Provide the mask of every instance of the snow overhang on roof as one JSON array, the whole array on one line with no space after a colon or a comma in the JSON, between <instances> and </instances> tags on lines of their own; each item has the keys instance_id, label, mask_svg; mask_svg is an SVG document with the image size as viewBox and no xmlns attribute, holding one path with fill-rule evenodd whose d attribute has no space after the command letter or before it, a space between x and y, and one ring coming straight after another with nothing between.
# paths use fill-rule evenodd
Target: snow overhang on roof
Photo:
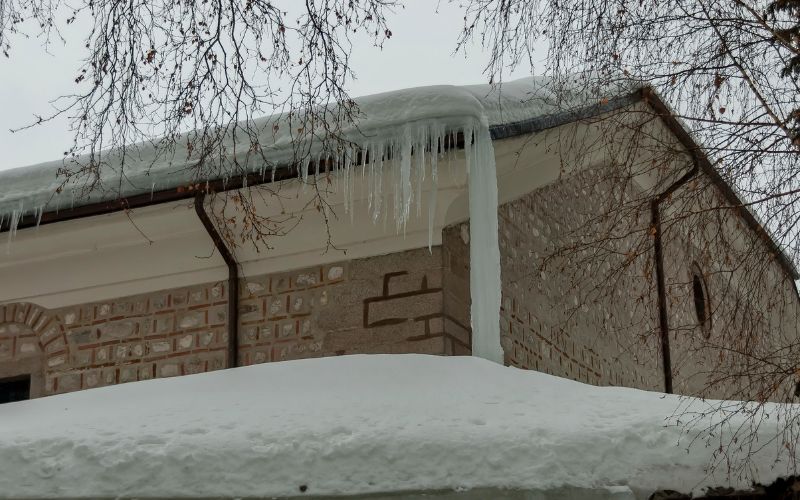
<instances>
[{"instance_id":1,"label":"snow overhang on roof","mask_svg":"<svg viewBox=\"0 0 800 500\"><path fill-rule=\"evenodd\" d=\"M194 161L180 139L167 157L160 151L157 143L136 145L121 168L118 153L107 152L100 175L100 183L86 193L87 176L77 176L68 182L57 173L64 168L74 170L89 161L86 157L62 160L8 170L0 171L0 232L194 197L192 186L200 185L212 191L222 191L303 175L296 164L292 130L284 113L257 120L252 126L259 131L260 154L238 160L236 170L204 177L202 172L208 170L192 168ZM739 197L712 166L699 146L652 89L631 84L592 93L583 87L561 87L555 93L551 79L532 77L505 83L501 86L481 85L460 86L442 85L406 89L356 98L360 114L356 122L340 132L343 137L362 147L381 141L390 142L408 132L409 125L428 122L449 131L462 130L465 123L473 122L488 126L491 138L495 140L533 133L622 108L639 101L645 101L652 107L734 206L743 206ZM792 261L745 206L740 213L750 227L755 230L794 279L800 279L800 274ZM269 158L273 171L266 173L263 157Z\"/></svg>"},{"instance_id":2,"label":"snow overhang on roof","mask_svg":"<svg viewBox=\"0 0 800 500\"><path fill-rule=\"evenodd\" d=\"M38 222L45 223L53 219L43 214L63 214L57 219L70 218L70 212L84 213L81 208L87 206L114 206L137 197L152 198L154 203L169 201L166 193L201 183L225 183L227 189L241 187L243 174L253 176L255 184L272 180L270 174L264 175L263 157L285 170L295 161L292 130L284 114L259 119L252 125L258 132L261 153L239 161L238 170L205 179L193 165L195 161L183 145L187 140L177 140L178 146L165 158L156 144L140 144L130 150L122 168L118 154L113 151L106 153L100 173L100 184L85 194L87 178L78 176L64 185L65 177L57 175L60 169L75 170L89 161L86 157L49 162L0 172L0 216L5 216L6 222L0 228L7 227L9 217L15 213L24 220L17 226L21 228ZM639 98L631 88L617 91L620 96L609 101L606 96L591 96L584 93L553 92L546 78L528 78L502 84L500 88L484 85L460 86L443 85L407 89L357 98L360 117L340 134L357 145L361 145L402 135L409 125L432 120L450 130L459 130L466 121L474 120L490 127L492 139L499 139L556 126L589 115L629 104ZM248 144L240 150L250 150Z\"/></svg>"}]
</instances>

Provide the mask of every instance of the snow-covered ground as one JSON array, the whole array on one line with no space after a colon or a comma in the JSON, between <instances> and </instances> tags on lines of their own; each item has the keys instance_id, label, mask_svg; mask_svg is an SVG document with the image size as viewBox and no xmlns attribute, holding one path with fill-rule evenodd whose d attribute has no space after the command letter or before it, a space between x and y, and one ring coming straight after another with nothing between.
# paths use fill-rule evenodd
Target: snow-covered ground
<instances>
[{"instance_id":1,"label":"snow-covered ground","mask_svg":"<svg viewBox=\"0 0 800 500\"><path fill-rule=\"evenodd\" d=\"M624 388L599 388L538 373L509 368L476 358L411 355L375 355L338 357L267 364L198 375L127 384L0 406L0 497L248 497L319 496L457 489L467 498L570 498L570 493L596 490L594 498L643 498L656 489L698 490L707 485L748 486L744 479L728 478L724 470L708 476L703 471L715 449L698 442L687 451L689 437L681 427L666 425L680 398ZM786 461L775 464L779 444L767 446L753 457L752 470L758 480L769 481L786 473ZM766 444L779 425L773 417L758 428L760 441ZM694 409L706 408L714 403L697 401Z\"/></svg>"}]
</instances>

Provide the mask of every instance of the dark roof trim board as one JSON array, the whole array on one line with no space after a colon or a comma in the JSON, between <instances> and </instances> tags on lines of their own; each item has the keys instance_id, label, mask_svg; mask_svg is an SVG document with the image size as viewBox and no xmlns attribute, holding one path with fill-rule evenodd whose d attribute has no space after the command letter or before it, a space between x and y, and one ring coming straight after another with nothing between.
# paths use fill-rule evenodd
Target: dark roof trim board
<instances>
[{"instance_id":1,"label":"dark roof trim board","mask_svg":"<svg viewBox=\"0 0 800 500\"><path fill-rule=\"evenodd\" d=\"M526 120L490 126L490 135L493 140L500 140L538 132L580 120L586 119L619 109L640 101L647 103L658 115L665 125L677 138L700 167L701 171L707 175L720 190L732 207L742 207L736 211L750 228L761 238L793 279L800 279L800 274L794 264L757 219L715 169L702 149L675 117L670 109L650 86L645 86L629 94L613 98L600 104L584 107L576 110L539 116ZM43 213L39 219L32 215L25 216L19 221L18 229L128 210L136 208L194 198L199 189L210 192L221 192L298 177L297 167L290 165L276 168L273 175L264 176L257 172L224 180L220 179L192 186L181 186L114 200L94 203L74 208ZM456 148L463 149L464 137L458 135ZM9 225L0 225L0 233L9 231Z\"/></svg>"},{"instance_id":2,"label":"dark roof trim board","mask_svg":"<svg viewBox=\"0 0 800 500\"><path fill-rule=\"evenodd\" d=\"M794 263L773 238L769 232L757 219L750 209L746 206L738 195L713 166L702 148L691 136L676 117L670 108L657 94L651 87L643 87L640 91L641 99L654 109L669 130L673 133L699 166L700 170L711 179L714 184L718 187L730 206L760 238L790 276L795 280L800 279L800 275Z\"/></svg>"}]
</instances>

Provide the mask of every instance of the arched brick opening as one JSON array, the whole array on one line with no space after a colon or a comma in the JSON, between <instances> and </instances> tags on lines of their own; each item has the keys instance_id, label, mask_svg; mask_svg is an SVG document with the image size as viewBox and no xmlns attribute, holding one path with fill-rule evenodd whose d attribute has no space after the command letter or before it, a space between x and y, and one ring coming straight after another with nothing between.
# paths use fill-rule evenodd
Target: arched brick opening
<instances>
[{"instance_id":1,"label":"arched brick opening","mask_svg":"<svg viewBox=\"0 0 800 500\"><path fill-rule=\"evenodd\" d=\"M31 303L0 304L0 379L29 376L31 381L30 386L30 397L35 398L54 392L53 387L49 387L46 373L69 355L68 348L60 321L46 309Z\"/></svg>"}]
</instances>

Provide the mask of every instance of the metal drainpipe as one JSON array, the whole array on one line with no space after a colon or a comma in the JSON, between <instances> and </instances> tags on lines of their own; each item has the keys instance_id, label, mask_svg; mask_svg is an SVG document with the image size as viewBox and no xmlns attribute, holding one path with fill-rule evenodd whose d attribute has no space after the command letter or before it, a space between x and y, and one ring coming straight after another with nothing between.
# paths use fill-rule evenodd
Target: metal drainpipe
<instances>
[{"instance_id":1,"label":"metal drainpipe","mask_svg":"<svg viewBox=\"0 0 800 500\"><path fill-rule=\"evenodd\" d=\"M672 394L673 390L670 347L669 334L669 325L667 309L666 290L664 272L663 253L661 219L660 215L659 204L692 178L700 171L699 162L695 161L693 168L671 185L663 192L651 201L651 218L654 236L654 257L656 270L660 335L664 378L664 392Z\"/></svg>"},{"instance_id":2,"label":"metal drainpipe","mask_svg":"<svg viewBox=\"0 0 800 500\"><path fill-rule=\"evenodd\" d=\"M228 343L227 350L228 368L238 366L238 334L239 312L239 287L238 264L206 212L204 206L205 192L199 191L195 197L195 210L198 216L220 254L223 258L228 268Z\"/></svg>"}]
</instances>

